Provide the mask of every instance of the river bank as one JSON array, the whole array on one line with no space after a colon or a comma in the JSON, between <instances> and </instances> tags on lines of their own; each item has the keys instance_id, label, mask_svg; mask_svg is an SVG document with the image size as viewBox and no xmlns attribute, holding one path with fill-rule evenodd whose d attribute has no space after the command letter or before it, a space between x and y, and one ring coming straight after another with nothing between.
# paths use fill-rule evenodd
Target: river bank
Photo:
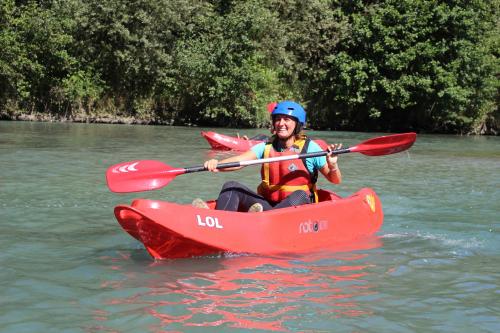
<instances>
[{"instance_id":1,"label":"river bank","mask_svg":"<svg viewBox=\"0 0 500 333\"><path fill-rule=\"evenodd\" d=\"M17 121L51 122L90 123L116 124L139 125L152 125L185 126L193 127L204 126L204 124L198 124L182 119L176 119L172 118L166 119L151 116L151 114L138 115L134 117L130 116L125 116L118 114L104 112L87 114L86 113L66 114L68 115L36 112L26 113L17 111L13 112L0 111L0 120ZM465 133L460 135L500 136L500 119L491 117L483 122L473 133ZM422 134L457 134L455 133L430 133L417 129L410 130ZM318 130L332 130L323 128L308 128ZM385 131L381 130L381 132L391 132Z\"/></svg>"},{"instance_id":2,"label":"river bank","mask_svg":"<svg viewBox=\"0 0 500 333\"><path fill-rule=\"evenodd\" d=\"M125 124L132 125L130 124L145 125L175 125L194 126L190 123L178 124L172 119L166 120L150 117L140 117L122 116L110 113L98 114L74 114L70 115L52 114L36 112L30 113L20 113L22 112L9 113L0 111L0 120L17 121L49 122L59 122L82 123L93 123L116 124Z\"/></svg>"}]
</instances>

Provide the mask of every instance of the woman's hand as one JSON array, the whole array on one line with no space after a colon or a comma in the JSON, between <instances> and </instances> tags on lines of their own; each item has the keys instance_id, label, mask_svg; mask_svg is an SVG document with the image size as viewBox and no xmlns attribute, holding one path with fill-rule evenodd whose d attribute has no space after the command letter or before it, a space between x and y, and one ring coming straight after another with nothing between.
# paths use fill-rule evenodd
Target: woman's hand
<instances>
[{"instance_id":1,"label":"woman's hand","mask_svg":"<svg viewBox=\"0 0 500 333\"><path fill-rule=\"evenodd\" d=\"M328 146L328 150L331 152L327 155L327 162L330 169L336 169L337 167L338 155L337 155L332 152L343 147L341 143L338 144L331 144Z\"/></svg>"},{"instance_id":2,"label":"woman's hand","mask_svg":"<svg viewBox=\"0 0 500 333\"><path fill-rule=\"evenodd\" d=\"M207 171L216 172L234 171L243 168L243 166L227 167L227 166L221 169L217 169L219 164L239 162L250 160L253 160L257 158L256 154L252 150L248 150L248 151L242 154L235 156L230 157L219 161L215 159L208 160L204 162L204 166Z\"/></svg>"},{"instance_id":3,"label":"woman's hand","mask_svg":"<svg viewBox=\"0 0 500 333\"><path fill-rule=\"evenodd\" d=\"M204 166L208 171L215 172L219 172L219 170L217 168L219 161L216 159L212 159L205 162L204 161Z\"/></svg>"}]
</instances>

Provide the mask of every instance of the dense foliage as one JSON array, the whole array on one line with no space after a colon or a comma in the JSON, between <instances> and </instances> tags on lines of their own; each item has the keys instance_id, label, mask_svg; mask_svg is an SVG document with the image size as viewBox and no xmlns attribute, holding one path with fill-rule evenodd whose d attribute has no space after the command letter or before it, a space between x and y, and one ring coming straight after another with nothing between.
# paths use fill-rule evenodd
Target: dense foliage
<instances>
[{"instance_id":1,"label":"dense foliage","mask_svg":"<svg viewBox=\"0 0 500 333\"><path fill-rule=\"evenodd\" d=\"M451 133L497 133L499 125L499 92L500 0L328 0L23 0L2 0L0 7L0 115L13 118L21 114L34 114L63 119L105 119L130 118L157 123L232 126L265 126L268 120L264 105L275 100L294 99L307 107L310 127L355 130L401 131L406 130Z\"/></svg>"}]
</instances>

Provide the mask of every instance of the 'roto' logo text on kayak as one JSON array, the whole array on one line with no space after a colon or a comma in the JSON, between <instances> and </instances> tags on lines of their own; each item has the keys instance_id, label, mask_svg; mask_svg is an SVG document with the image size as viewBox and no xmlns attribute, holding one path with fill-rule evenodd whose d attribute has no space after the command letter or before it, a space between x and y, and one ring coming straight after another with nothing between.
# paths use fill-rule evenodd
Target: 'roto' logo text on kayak
<instances>
[{"instance_id":1,"label":"'roto' logo text on kayak","mask_svg":"<svg viewBox=\"0 0 500 333\"><path fill-rule=\"evenodd\" d=\"M217 228L221 229L224 227L220 224L219 223L218 218L207 216L206 216L203 221L202 218L200 215L196 215L197 223L200 226L204 227Z\"/></svg>"},{"instance_id":2,"label":"'roto' logo text on kayak","mask_svg":"<svg viewBox=\"0 0 500 333\"><path fill-rule=\"evenodd\" d=\"M301 222L299 225L299 234L302 233L313 233L328 229L328 221L324 220L310 220L305 222Z\"/></svg>"}]
</instances>

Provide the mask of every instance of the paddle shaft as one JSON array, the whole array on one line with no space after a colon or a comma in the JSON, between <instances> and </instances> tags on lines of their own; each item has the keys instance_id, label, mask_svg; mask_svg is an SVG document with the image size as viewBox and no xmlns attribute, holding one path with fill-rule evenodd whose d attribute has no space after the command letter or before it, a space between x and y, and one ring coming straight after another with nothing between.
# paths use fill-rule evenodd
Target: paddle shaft
<instances>
[{"instance_id":1,"label":"paddle shaft","mask_svg":"<svg viewBox=\"0 0 500 333\"><path fill-rule=\"evenodd\" d=\"M151 160L143 160L120 163L109 167L106 173L106 180L109 188L114 192L121 193L134 192L158 189L165 186L178 175L189 173L204 171L209 171L203 166L198 166L183 168L174 168L159 161ZM358 152L368 156L379 156L397 153L407 149L412 146L416 138L416 133L403 133L369 139L357 145L346 148L335 150L331 152L327 150L315 152L282 156L269 158L223 163L218 164L217 169L236 168L251 165L276 162L288 160L301 159L323 156L327 155L331 153L338 155L339 154Z\"/></svg>"},{"instance_id":2,"label":"paddle shaft","mask_svg":"<svg viewBox=\"0 0 500 333\"><path fill-rule=\"evenodd\" d=\"M330 153L329 151L321 151L317 152L298 154L267 158L263 159L249 160L245 161L222 163L217 165L217 169L223 169L237 167L276 162L288 160L310 158L315 157L324 156ZM186 171L183 173L190 173L204 171L208 170L203 166L196 166L194 167L190 167L183 169ZM334 154L340 154L347 153L351 152L349 148L336 149L338 150L333 151Z\"/></svg>"}]
</instances>

